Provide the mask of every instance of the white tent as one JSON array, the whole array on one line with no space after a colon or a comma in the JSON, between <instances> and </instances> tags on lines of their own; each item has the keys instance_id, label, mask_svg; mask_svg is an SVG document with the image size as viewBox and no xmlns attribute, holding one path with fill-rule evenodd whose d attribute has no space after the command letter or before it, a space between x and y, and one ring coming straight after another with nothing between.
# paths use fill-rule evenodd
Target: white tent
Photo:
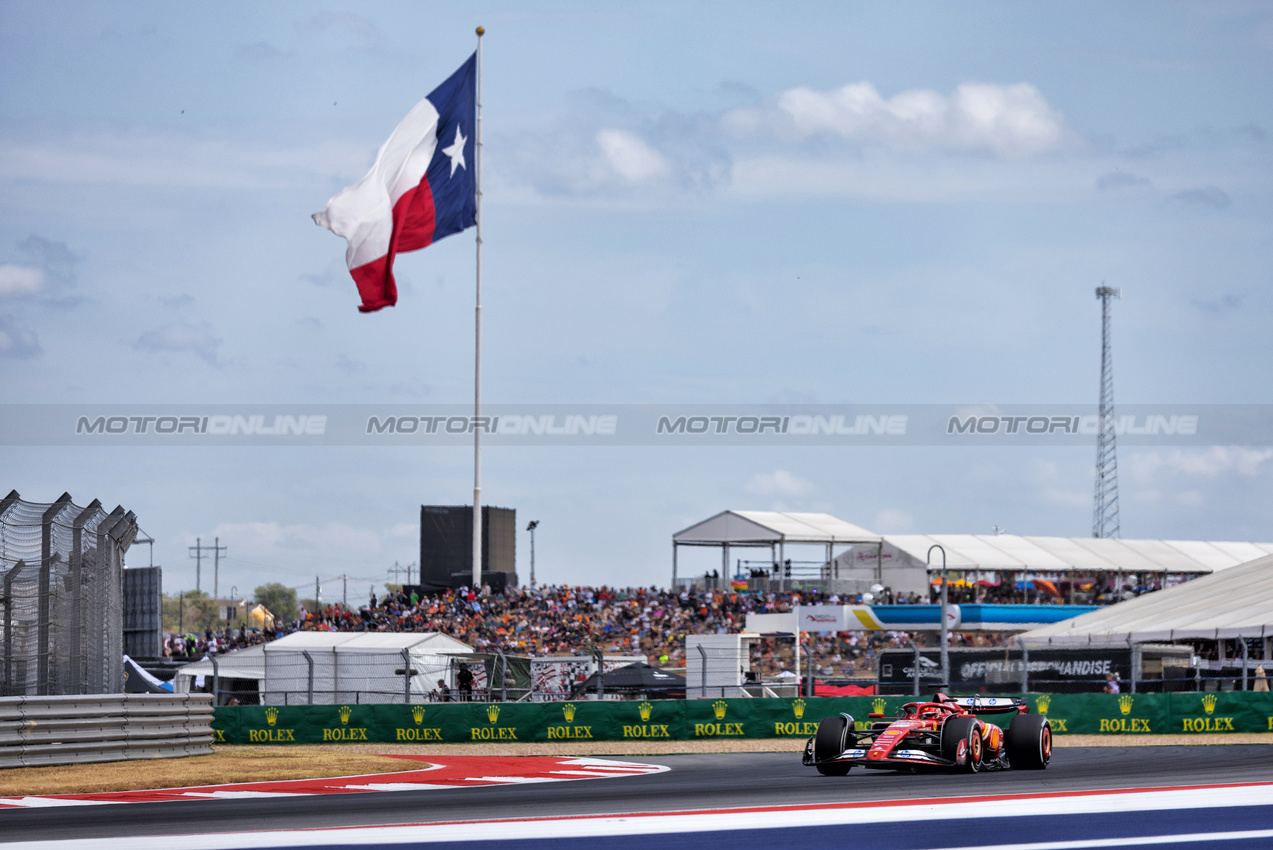
<instances>
[{"instance_id":1,"label":"white tent","mask_svg":"<svg viewBox=\"0 0 1273 850\"><path fill-rule=\"evenodd\" d=\"M830 562L834 555L834 547L866 545L877 549L881 541L880 536L830 514L820 513L727 510L673 534L673 585L677 578L677 553L680 546L722 547L722 576L730 576L730 547L757 547L770 549L770 563L780 563L786 560L785 547L794 544L825 546L825 561Z\"/></svg>"},{"instance_id":2,"label":"white tent","mask_svg":"<svg viewBox=\"0 0 1273 850\"><path fill-rule=\"evenodd\" d=\"M310 668L312 662L313 704L369 703L401 703L407 695L411 701L424 701L439 679L454 687L451 665L452 658L472 656L473 649L460 641L439 633L387 632L297 632L264 646L265 680L262 702L266 704L301 704L309 702Z\"/></svg>"},{"instance_id":3,"label":"white tent","mask_svg":"<svg viewBox=\"0 0 1273 850\"><path fill-rule=\"evenodd\" d=\"M1217 640L1239 638L1270 640L1273 636L1273 556L1265 556L1177 586L1151 593L1067 620L1023 633L1020 637L1032 644L1068 645L1125 643L1129 639L1134 643L1188 639Z\"/></svg>"},{"instance_id":4,"label":"white tent","mask_svg":"<svg viewBox=\"0 0 1273 850\"><path fill-rule=\"evenodd\" d=\"M1221 571L1273 553L1273 544L1268 543L1037 537L1013 535L915 534L916 535L885 535L885 557L894 549L905 559L922 564L931 546L940 544L945 551L947 565L951 570L1014 571L1037 573L1107 572L1196 576ZM933 552L933 564L940 567L941 553Z\"/></svg>"}]
</instances>

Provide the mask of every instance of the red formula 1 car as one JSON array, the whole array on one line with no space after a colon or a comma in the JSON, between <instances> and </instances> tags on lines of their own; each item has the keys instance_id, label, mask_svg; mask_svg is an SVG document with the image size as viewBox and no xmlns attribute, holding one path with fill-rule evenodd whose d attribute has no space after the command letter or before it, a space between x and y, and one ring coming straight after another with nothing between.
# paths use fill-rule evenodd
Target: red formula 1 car
<instances>
[{"instance_id":1,"label":"red formula 1 car","mask_svg":"<svg viewBox=\"0 0 1273 850\"><path fill-rule=\"evenodd\" d=\"M1046 769L1051 755L1051 730L1047 716L1029 714L1025 699L981 697L954 698L938 693L930 701L906 703L896 719L890 721L872 713L869 728L860 732L852 716L843 714L823 719L805 747L803 761L823 775L843 776L855 765L883 769L952 768L974 773L984 769ZM1007 722L1005 731L1000 720L991 724L984 716L1002 716Z\"/></svg>"}]
</instances>

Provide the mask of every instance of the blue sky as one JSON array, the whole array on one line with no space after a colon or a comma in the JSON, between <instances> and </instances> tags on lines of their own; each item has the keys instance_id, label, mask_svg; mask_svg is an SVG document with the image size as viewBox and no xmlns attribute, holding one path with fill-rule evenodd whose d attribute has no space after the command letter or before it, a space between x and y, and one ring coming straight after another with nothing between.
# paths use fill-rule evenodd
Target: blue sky
<instances>
[{"instance_id":1,"label":"blue sky","mask_svg":"<svg viewBox=\"0 0 1273 850\"><path fill-rule=\"evenodd\" d=\"M472 233L398 259L399 307L361 316L339 241L308 218L363 173L398 120L474 50L473 27L484 24L485 399L491 403L1095 403L1099 362L1098 284L1124 288L1115 308L1116 395L1119 403L1269 404L1273 270L1273 12L1263 3L498 4L0 2L0 395L18 403L463 403L472 397ZM1090 531L1093 448L502 448L485 455L484 498L538 520L537 571L542 580L602 583L666 583L671 532L725 508L826 510L874 530L1082 535ZM136 510L172 590L194 585L186 546L218 534L229 548L221 589L345 574L382 580L386 566L416 560L418 505L471 499L471 457L464 449L293 448L130 449L0 447L5 486L44 501L65 491ZM1120 455L1123 536L1268 541L1273 451L1259 447L1125 449Z\"/></svg>"}]
</instances>

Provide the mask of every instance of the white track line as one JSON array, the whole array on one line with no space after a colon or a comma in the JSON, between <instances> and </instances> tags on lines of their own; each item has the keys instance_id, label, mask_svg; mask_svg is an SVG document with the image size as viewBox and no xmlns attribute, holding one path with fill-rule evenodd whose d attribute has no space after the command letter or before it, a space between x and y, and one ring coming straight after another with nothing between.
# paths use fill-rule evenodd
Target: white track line
<instances>
[{"instance_id":1,"label":"white track line","mask_svg":"<svg viewBox=\"0 0 1273 850\"><path fill-rule=\"evenodd\" d=\"M1073 793L1056 796L1028 795L1007 799L975 799L964 802L882 801L873 803L761 809L747 808L675 813L637 813L624 815L534 818L370 827L93 839L94 850L223 850L227 847L277 848L332 845L385 846L406 843L423 844L450 841L489 841L645 835L868 824L974 818L1132 812L1273 805L1273 782L1253 785ZM1150 838L1111 838L1028 844L1000 845L992 850L1075 850L1092 847L1263 838L1267 832L1261 831L1158 836ZM69 850L84 846L81 841L37 841L21 843L22 850Z\"/></svg>"}]
</instances>

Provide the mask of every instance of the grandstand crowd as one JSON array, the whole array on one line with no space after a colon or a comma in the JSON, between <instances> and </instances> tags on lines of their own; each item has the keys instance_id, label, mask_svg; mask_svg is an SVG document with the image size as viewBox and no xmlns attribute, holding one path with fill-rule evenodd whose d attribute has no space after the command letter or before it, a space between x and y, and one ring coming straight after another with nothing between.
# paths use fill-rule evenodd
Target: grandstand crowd
<instances>
[{"instance_id":1,"label":"grandstand crowd","mask_svg":"<svg viewBox=\"0 0 1273 850\"><path fill-rule=\"evenodd\" d=\"M685 636L692 634L719 634L743 631L747 613L784 613L797 604L834 604L860 602L861 598L811 592L757 593L729 589L672 591L653 587L620 588L561 585L511 588L502 593L462 588L424 597L398 589L353 610L338 603L307 612L288 624L278 621L265 630L209 630L201 635L167 635L164 654L172 658L197 658L208 652L223 653L277 638L301 630L404 632L438 632L454 637L479 651L528 656L565 655L600 650L608 654L643 655L653 666L684 666ZM817 673L828 678L873 677L875 652L887 646L907 646L918 637L906 632L852 633L811 637ZM754 648L753 666L766 678L794 670L794 647L791 638L760 641ZM889 602L927 602L915 597L903 599L889 595ZM960 635L958 642L973 641Z\"/></svg>"}]
</instances>

